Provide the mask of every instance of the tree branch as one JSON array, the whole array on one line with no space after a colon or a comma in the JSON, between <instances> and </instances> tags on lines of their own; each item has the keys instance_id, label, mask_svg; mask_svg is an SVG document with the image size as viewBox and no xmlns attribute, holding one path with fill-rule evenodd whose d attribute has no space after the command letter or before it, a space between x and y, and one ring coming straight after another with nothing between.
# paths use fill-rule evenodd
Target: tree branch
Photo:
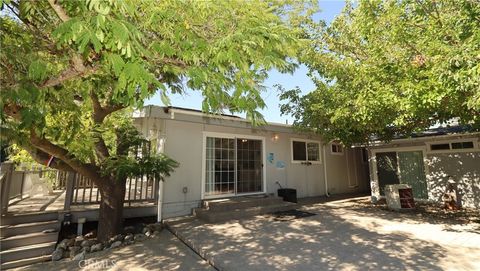
<instances>
[{"instance_id":1,"label":"tree branch","mask_svg":"<svg viewBox=\"0 0 480 271\"><path fill-rule=\"evenodd\" d=\"M45 165L47 164L51 156L47 153L40 150L32 146L20 145L19 145L22 149L26 150L34 160L40 164ZM54 159L52 163L49 166L49 167L60 170L67 171L75 171L75 170L63 161L59 159Z\"/></svg>"},{"instance_id":2,"label":"tree branch","mask_svg":"<svg viewBox=\"0 0 480 271\"><path fill-rule=\"evenodd\" d=\"M39 149L28 143L17 140L15 143L23 149L28 152L33 159L40 164L45 165L47 164L51 156L51 155ZM20 136L14 131L5 127L1 127L0 138L7 141L12 141L13 138L17 138ZM67 164L59 159L54 159L50 166L51 167L59 170L70 171L75 171Z\"/></svg>"},{"instance_id":3,"label":"tree branch","mask_svg":"<svg viewBox=\"0 0 480 271\"><path fill-rule=\"evenodd\" d=\"M92 101L93 109L93 115L92 117L96 125L101 125L106 117L110 114L114 112L124 108L124 106L120 105L111 105L103 107L100 102L98 97L94 91L90 91L90 97ZM95 151L99 159L103 160L111 156L103 138L100 133L94 135L97 140L98 140L95 144Z\"/></svg>"},{"instance_id":4,"label":"tree branch","mask_svg":"<svg viewBox=\"0 0 480 271\"><path fill-rule=\"evenodd\" d=\"M61 5L58 4L56 0L48 0L48 2L52 8L61 20L64 22L68 21L70 18L67 14L66 12Z\"/></svg>"},{"instance_id":5,"label":"tree branch","mask_svg":"<svg viewBox=\"0 0 480 271\"><path fill-rule=\"evenodd\" d=\"M73 79L77 77L86 77L94 73L98 69L95 67L86 67L83 62L80 56L74 55L72 58L72 67L71 67L64 71L58 76L54 78L51 78L45 81L40 87L52 87L60 84L66 81Z\"/></svg>"},{"instance_id":6,"label":"tree branch","mask_svg":"<svg viewBox=\"0 0 480 271\"><path fill-rule=\"evenodd\" d=\"M52 143L46 139L41 137L37 135L34 129L30 129L30 141L32 145L36 148L61 160L71 167L75 171L95 181L102 179L99 173L100 168L95 165L83 163L75 159L69 152L69 151L59 146Z\"/></svg>"}]
</instances>

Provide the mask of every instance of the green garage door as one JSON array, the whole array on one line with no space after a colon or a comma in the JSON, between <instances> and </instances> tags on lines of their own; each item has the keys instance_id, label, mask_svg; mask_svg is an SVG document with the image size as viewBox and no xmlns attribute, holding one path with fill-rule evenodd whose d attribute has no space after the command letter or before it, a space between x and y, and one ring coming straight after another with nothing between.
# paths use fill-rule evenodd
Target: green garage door
<instances>
[{"instance_id":1,"label":"green garage door","mask_svg":"<svg viewBox=\"0 0 480 271\"><path fill-rule=\"evenodd\" d=\"M398 159L400 172L400 179L401 183L407 184L411 185L415 198L427 199L427 188L425 172L424 167L423 155L422 151L408 151L406 152L398 152Z\"/></svg>"}]
</instances>

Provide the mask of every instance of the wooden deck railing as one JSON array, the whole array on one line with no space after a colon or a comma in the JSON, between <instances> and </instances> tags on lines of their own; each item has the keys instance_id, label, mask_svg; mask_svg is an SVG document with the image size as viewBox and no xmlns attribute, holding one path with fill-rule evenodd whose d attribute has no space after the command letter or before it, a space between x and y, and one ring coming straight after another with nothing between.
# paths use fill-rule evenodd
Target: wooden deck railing
<instances>
[{"instance_id":1,"label":"wooden deck railing","mask_svg":"<svg viewBox=\"0 0 480 271\"><path fill-rule=\"evenodd\" d=\"M97 186L89 179L77 173L61 171L50 169L42 169L14 170L14 163L6 162L1 165L0 179L1 213L6 214L8 209L9 201L15 198L22 199L29 196L31 186L27 185L32 175L36 175L36 178L44 178L53 190L65 190L65 195L64 210L70 210L71 205L78 205L99 204L101 200L101 195ZM125 206L130 206L134 203L156 203L159 185L158 180L146 177L132 178L126 181Z\"/></svg>"},{"instance_id":2,"label":"wooden deck railing","mask_svg":"<svg viewBox=\"0 0 480 271\"><path fill-rule=\"evenodd\" d=\"M141 178L136 178L128 179L126 183L125 204L130 205L135 202L156 202L157 191L158 187L158 181L155 181L151 178L143 177ZM100 203L101 195L96 185L89 179L76 173L73 182L73 189L70 200L72 205L91 204L96 204Z\"/></svg>"}]
</instances>

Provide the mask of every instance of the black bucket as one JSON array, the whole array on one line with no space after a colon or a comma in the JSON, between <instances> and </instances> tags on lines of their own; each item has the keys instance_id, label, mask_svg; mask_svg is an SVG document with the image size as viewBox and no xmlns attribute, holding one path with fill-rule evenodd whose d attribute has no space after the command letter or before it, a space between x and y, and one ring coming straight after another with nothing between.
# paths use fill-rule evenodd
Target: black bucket
<instances>
[{"instance_id":1,"label":"black bucket","mask_svg":"<svg viewBox=\"0 0 480 271\"><path fill-rule=\"evenodd\" d=\"M277 190L278 194L278 196L283 198L284 201L293 202L293 203L297 203L297 194L296 189L288 188L281 188Z\"/></svg>"}]
</instances>

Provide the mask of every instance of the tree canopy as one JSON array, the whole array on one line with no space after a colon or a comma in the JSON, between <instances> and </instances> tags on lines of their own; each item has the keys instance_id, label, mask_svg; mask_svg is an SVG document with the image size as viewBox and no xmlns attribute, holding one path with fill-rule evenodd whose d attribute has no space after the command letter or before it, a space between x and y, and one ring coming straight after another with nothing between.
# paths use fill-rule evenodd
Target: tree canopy
<instances>
[{"instance_id":1,"label":"tree canopy","mask_svg":"<svg viewBox=\"0 0 480 271\"><path fill-rule=\"evenodd\" d=\"M303 96L299 89L283 90L281 97L289 102L282 106L282 112L293 114L296 123L300 128L311 129L331 139L341 139L344 143L366 142L373 135L388 141L395 134L408 135L412 132L428 128L432 124L445 122L456 117L462 123L480 127L480 4L474 0L453 0L437 1L395 0L378 1L360 1L356 4L348 3L343 11L328 25L323 22L310 24L305 30L312 43L304 50L303 59L316 86L315 90Z\"/></svg>"},{"instance_id":2,"label":"tree canopy","mask_svg":"<svg viewBox=\"0 0 480 271\"><path fill-rule=\"evenodd\" d=\"M180 1L92 0L80 1L50 0L44 1L4 0L0 3L2 11L0 18L1 38L0 62L1 70L1 138L26 149L37 161L44 164L52 155L56 158L51 167L76 171L93 180L98 186L102 195L100 214L100 225L107 225L111 229L102 232L104 239L116 232L112 228L120 228L125 178L132 175L167 175L177 164L164 155L152 155L133 158L129 155L135 147L141 146L146 141L132 126L131 111L143 105L144 100L159 92L165 104L170 92L182 92L186 89L201 91L204 97L203 110L213 113L228 109L232 112L245 112L251 120L262 120L257 109L265 106L261 98L262 83L271 68L290 73L296 66L294 58L303 41L298 26L311 8L308 3L285 0L261 1Z\"/></svg>"}]
</instances>

